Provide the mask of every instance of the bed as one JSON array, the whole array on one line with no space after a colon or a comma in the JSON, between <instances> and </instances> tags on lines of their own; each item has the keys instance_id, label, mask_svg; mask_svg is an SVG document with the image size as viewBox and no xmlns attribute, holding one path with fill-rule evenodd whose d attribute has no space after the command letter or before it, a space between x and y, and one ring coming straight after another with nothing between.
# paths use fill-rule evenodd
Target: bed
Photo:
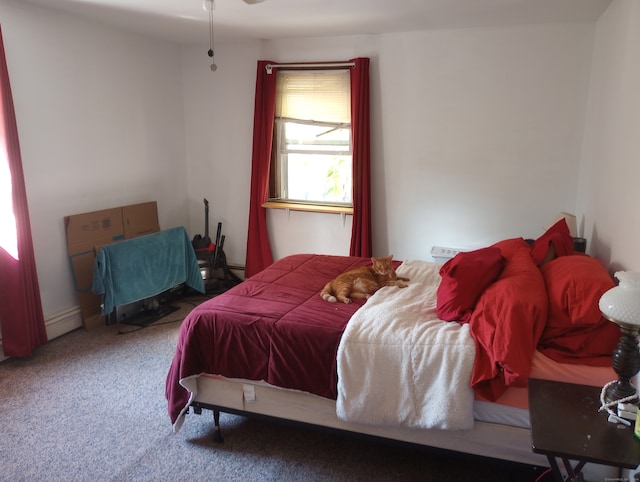
<instances>
[{"instance_id":1,"label":"bed","mask_svg":"<svg viewBox=\"0 0 640 482\"><path fill-rule=\"evenodd\" d=\"M176 432L190 413L212 410L216 424L219 411L284 420L386 439L538 466L549 466L546 457L532 453L527 405L527 379L540 378L600 386L617 377L611 367L611 354L619 337L618 327L602 318L597 308L598 297L614 283L598 259L560 249L560 242L549 242L548 232L536 241L538 250L521 238L507 239L486 248L460 254L445 264L416 260L395 261L399 275L410 278L409 288L385 287L365 302L360 299L348 304L326 302L318 295L323 286L340 273L371 262L367 258L306 254L287 256L223 294L196 306L181 325L177 347L165 382L169 416ZM585 473L596 477L619 476L617 469L589 464ZM537 265L541 243L555 251L552 257Z\"/></svg>"}]
</instances>

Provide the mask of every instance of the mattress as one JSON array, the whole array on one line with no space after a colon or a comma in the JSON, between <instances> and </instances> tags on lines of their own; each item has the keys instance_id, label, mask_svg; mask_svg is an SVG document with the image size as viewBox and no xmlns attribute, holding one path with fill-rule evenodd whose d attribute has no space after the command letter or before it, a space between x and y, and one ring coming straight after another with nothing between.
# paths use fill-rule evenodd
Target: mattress
<instances>
[{"instance_id":1,"label":"mattress","mask_svg":"<svg viewBox=\"0 0 640 482\"><path fill-rule=\"evenodd\" d=\"M597 367L587 365L559 363L544 355L540 351L535 351L530 378L536 378L602 387L609 381L618 379L612 367ZM524 387L510 387L503 395L494 402L488 401L482 397L477 395L474 404L474 420L479 421L504 424L516 427L530 428L528 408L528 389Z\"/></svg>"},{"instance_id":2,"label":"mattress","mask_svg":"<svg viewBox=\"0 0 640 482\"><path fill-rule=\"evenodd\" d=\"M505 425L529 430L530 426L528 407L528 388L511 387L495 402L484 399L477 395L473 405L473 414L475 422L481 422ZM216 392L217 388L207 385L212 381L223 381L240 384L242 388L241 396L225 400L223 394L222 405L242 411L255 400L255 388L247 389L247 387L269 387L272 391L280 390L284 393L298 393L304 395L312 395L303 391L283 389L262 381L224 377L219 375L201 374L181 379L181 385L187 389L190 395L189 403L182 408L185 412L191 402L196 401L206 404L214 404L215 397L211 397L212 393ZM593 367L585 365L569 365L556 362L536 350L531 374L532 378L546 379L602 387L609 381L618 378L611 367ZM331 412L335 412L335 405L332 400L321 397L314 397L328 401ZM284 417L288 413L275 411L272 416ZM323 405L328 402L320 400L319 404ZM234 398L239 398L240 404ZM215 403L221 403L220 399Z\"/></svg>"},{"instance_id":3,"label":"mattress","mask_svg":"<svg viewBox=\"0 0 640 482\"><path fill-rule=\"evenodd\" d=\"M264 382L239 379L229 379L220 376L201 374L186 378L182 382L192 395L190 406L251 416L265 417L309 426L368 436L383 440L399 441L415 445L435 448L544 467L549 465L546 457L531 450L528 409L491 402L476 400L474 414L477 418L472 430L422 430L390 425L383 426L345 422L336 416L335 401L300 391L275 387ZM583 472L589 480L605 480L621 476L616 468L588 463ZM180 429L185 418L179 417L176 430ZM590 371L588 367L578 370L586 376Z\"/></svg>"}]
</instances>

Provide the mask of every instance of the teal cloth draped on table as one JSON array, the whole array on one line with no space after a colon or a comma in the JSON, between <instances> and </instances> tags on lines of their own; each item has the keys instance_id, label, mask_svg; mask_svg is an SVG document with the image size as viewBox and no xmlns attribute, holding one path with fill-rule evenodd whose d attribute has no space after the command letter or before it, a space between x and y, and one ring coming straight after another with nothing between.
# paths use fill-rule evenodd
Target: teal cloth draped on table
<instances>
[{"instance_id":1,"label":"teal cloth draped on table","mask_svg":"<svg viewBox=\"0 0 640 482\"><path fill-rule=\"evenodd\" d=\"M102 314L107 315L117 306L138 301L152 297L183 283L201 293L205 292L204 284L193 247L183 226L174 228L103 246L97 254L95 262L92 289L94 293L103 296Z\"/></svg>"}]
</instances>

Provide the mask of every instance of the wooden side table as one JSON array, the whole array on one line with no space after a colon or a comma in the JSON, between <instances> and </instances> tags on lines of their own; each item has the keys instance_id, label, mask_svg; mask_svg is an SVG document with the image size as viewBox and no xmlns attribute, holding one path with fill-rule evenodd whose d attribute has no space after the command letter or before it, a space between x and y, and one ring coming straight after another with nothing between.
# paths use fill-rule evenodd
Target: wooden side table
<instances>
[{"instance_id":1,"label":"wooden side table","mask_svg":"<svg viewBox=\"0 0 640 482\"><path fill-rule=\"evenodd\" d=\"M533 451L547 456L555 478L560 482L564 480L557 459L562 461L568 476L567 481L581 480L581 472L585 464L590 462L605 465L633 469L640 465L640 440L636 439L633 433L633 426L622 429L616 425L607 421L609 415L604 411L599 413L601 388L597 387L537 379L529 379L529 404L532 444ZM569 460L576 462L573 466Z\"/></svg>"}]
</instances>

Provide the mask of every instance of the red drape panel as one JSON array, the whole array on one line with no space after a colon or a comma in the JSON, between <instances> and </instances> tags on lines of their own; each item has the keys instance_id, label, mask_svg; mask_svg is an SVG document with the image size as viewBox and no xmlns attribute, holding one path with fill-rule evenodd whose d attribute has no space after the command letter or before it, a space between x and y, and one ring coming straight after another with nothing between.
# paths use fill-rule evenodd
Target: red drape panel
<instances>
[{"instance_id":1,"label":"red drape panel","mask_svg":"<svg viewBox=\"0 0 640 482\"><path fill-rule=\"evenodd\" d=\"M29 356L35 348L47 342L47 338L41 302L32 242L30 223L15 114L6 62L2 32L0 27L0 83L2 110L2 119L0 119L0 149L5 149L12 179L12 198L17 227L18 241L18 261L0 247L0 323L2 330L2 342L5 355L15 357Z\"/></svg>"},{"instance_id":2,"label":"red drape panel","mask_svg":"<svg viewBox=\"0 0 640 482\"><path fill-rule=\"evenodd\" d=\"M350 256L372 257L371 199L370 170L370 100L369 77L369 58L357 58L350 61L355 62L355 67L351 71L351 112L352 134L353 190L353 211L352 232L350 248Z\"/></svg>"},{"instance_id":3,"label":"red drape panel","mask_svg":"<svg viewBox=\"0 0 640 482\"><path fill-rule=\"evenodd\" d=\"M251 187L245 271L245 276L249 277L261 271L266 267L273 263L273 259L268 235L266 213L266 209L261 205L267 200L269 191L269 176L274 124L276 89L276 68L269 75L266 71L266 65L274 62L264 61L258 61L257 70L254 116Z\"/></svg>"}]
</instances>

